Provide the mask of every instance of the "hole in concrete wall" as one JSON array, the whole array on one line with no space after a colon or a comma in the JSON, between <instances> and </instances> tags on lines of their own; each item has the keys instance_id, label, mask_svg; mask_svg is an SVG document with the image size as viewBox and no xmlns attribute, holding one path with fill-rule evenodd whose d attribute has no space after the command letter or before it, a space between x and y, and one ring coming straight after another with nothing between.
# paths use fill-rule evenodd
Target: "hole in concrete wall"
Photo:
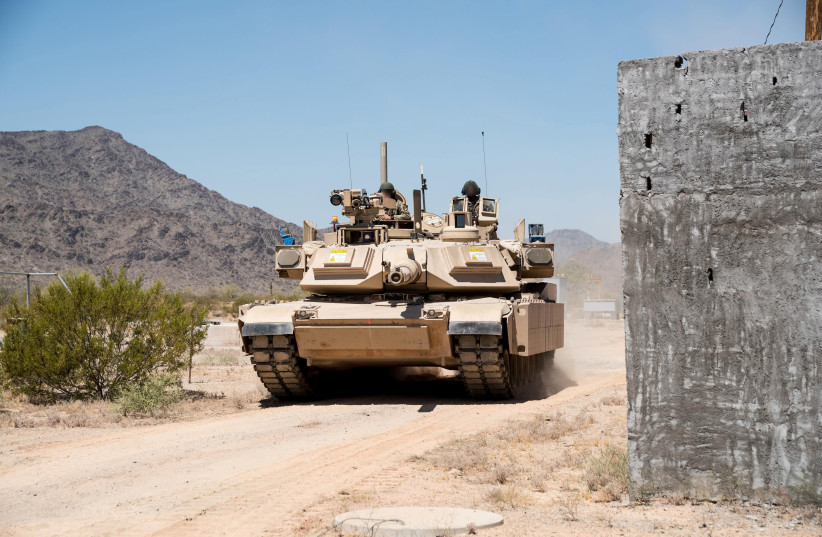
<instances>
[{"instance_id":1,"label":"hole in concrete wall","mask_svg":"<svg viewBox=\"0 0 822 537\"><path fill-rule=\"evenodd\" d=\"M677 103L675 107L675 113L677 114L681 114L682 110L682 105L681 103Z\"/></svg>"},{"instance_id":2,"label":"hole in concrete wall","mask_svg":"<svg viewBox=\"0 0 822 537\"><path fill-rule=\"evenodd\" d=\"M651 179L650 177L646 177L645 180L646 190L650 191L652 188L652 184Z\"/></svg>"},{"instance_id":3,"label":"hole in concrete wall","mask_svg":"<svg viewBox=\"0 0 822 537\"><path fill-rule=\"evenodd\" d=\"M687 60L682 56L680 55L676 57L675 62L675 68L679 69L687 67Z\"/></svg>"},{"instance_id":4,"label":"hole in concrete wall","mask_svg":"<svg viewBox=\"0 0 822 537\"><path fill-rule=\"evenodd\" d=\"M652 147L652 140L653 136L652 133L646 133L644 137L644 139L645 147L649 149Z\"/></svg>"},{"instance_id":5,"label":"hole in concrete wall","mask_svg":"<svg viewBox=\"0 0 822 537\"><path fill-rule=\"evenodd\" d=\"M708 280L709 282L713 282L713 270L712 268L708 268L707 270Z\"/></svg>"},{"instance_id":6,"label":"hole in concrete wall","mask_svg":"<svg viewBox=\"0 0 822 537\"><path fill-rule=\"evenodd\" d=\"M772 84L776 86L778 81L776 76L775 75L772 79Z\"/></svg>"},{"instance_id":7,"label":"hole in concrete wall","mask_svg":"<svg viewBox=\"0 0 822 537\"><path fill-rule=\"evenodd\" d=\"M742 114L743 121L746 122L748 121L748 116L747 111L745 107L745 102L743 101L741 105L740 110Z\"/></svg>"}]
</instances>

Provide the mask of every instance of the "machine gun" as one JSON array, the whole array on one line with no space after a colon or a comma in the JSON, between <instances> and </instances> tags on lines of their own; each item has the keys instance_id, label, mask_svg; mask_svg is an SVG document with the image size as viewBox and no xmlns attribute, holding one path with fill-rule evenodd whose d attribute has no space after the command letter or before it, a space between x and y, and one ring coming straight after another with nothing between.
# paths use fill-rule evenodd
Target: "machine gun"
<instances>
[{"instance_id":1,"label":"machine gun","mask_svg":"<svg viewBox=\"0 0 822 537\"><path fill-rule=\"evenodd\" d=\"M342 214L351 218L351 222L342 225L369 225L386 211L397 207L397 200L385 197L378 193L369 195L364 189L334 189L330 195L330 203L335 206L342 206ZM396 195L407 205L407 199L397 191Z\"/></svg>"},{"instance_id":2,"label":"machine gun","mask_svg":"<svg viewBox=\"0 0 822 537\"><path fill-rule=\"evenodd\" d=\"M279 231L284 245L294 245L295 241L294 237L286 230L283 229L282 225L278 225L278 229Z\"/></svg>"}]
</instances>

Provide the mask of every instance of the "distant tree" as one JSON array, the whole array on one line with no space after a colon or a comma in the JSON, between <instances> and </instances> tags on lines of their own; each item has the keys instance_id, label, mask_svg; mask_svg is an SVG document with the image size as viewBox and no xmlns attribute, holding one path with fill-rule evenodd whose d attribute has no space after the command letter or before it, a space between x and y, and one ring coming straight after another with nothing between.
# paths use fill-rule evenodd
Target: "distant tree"
<instances>
[{"instance_id":1,"label":"distant tree","mask_svg":"<svg viewBox=\"0 0 822 537\"><path fill-rule=\"evenodd\" d=\"M0 375L14 390L42 402L60 399L110 399L128 386L143 383L158 372L175 372L186 365L189 352L201 350L205 332L198 329L206 311L196 306L185 307L179 293L169 293L161 280L147 288L143 288L142 276L130 281L123 268L116 274L109 269L98 281L86 272L66 277L69 291L58 282L52 282L45 291L35 289L29 310L13 299L6 316L15 323L5 323L6 334L0 346Z\"/></svg>"}]
</instances>

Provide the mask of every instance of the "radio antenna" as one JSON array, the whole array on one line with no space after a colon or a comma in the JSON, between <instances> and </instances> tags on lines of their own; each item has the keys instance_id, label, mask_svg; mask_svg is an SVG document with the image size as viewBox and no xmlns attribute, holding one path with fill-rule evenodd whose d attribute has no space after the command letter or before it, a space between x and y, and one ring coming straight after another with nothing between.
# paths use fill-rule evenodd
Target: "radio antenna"
<instances>
[{"instance_id":1,"label":"radio antenna","mask_svg":"<svg viewBox=\"0 0 822 537\"><path fill-rule=\"evenodd\" d=\"M484 131L481 131L482 137L483 159L484 172L485 180L485 184L486 190L485 194L487 197L488 193L487 169L486 162L485 145L484 138Z\"/></svg>"},{"instance_id":2,"label":"radio antenna","mask_svg":"<svg viewBox=\"0 0 822 537\"><path fill-rule=\"evenodd\" d=\"M347 130L346 135L346 140L348 156L349 180L350 178L350 187L353 191L353 182L351 165L350 152L349 135Z\"/></svg>"},{"instance_id":3,"label":"radio antenna","mask_svg":"<svg viewBox=\"0 0 822 537\"><path fill-rule=\"evenodd\" d=\"M422 211L424 212L426 211L425 196L425 192L428 188L427 185L427 181L424 176L423 169L423 165L421 162L420 167L421 184L422 202Z\"/></svg>"}]
</instances>

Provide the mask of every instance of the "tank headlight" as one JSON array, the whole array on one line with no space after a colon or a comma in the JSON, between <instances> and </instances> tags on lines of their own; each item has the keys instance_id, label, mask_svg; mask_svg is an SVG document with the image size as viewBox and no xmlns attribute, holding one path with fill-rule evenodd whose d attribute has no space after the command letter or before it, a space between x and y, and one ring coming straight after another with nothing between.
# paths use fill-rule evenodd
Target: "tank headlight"
<instances>
[{"instance_id":1,"label":"tank headlight","mask_svg":"<svg viewBox=\"0 0 822 537\"><path fill-rule=\"evenodd\" d=\"M342 198L338 193L337 195L336 193L331 195L330 200L331 204L335 206L338 206L342 204Z\"/></svg>"},{"instance_id":2,"label":"tank headlight","mask_svg":"<svg viewBox=\"0 0 822 537\"><path fill-rule=\"evenodd\" d=\"M293 267L300 263L301 257L299 250L293 249L285 249L278 252L276 260L278 265L285 267Z\"/></svg>"},{"instance_id":3,"label":"tank headlight","mask_svg":"<svg viewBox=\"0 0 822 537\"><path fill-rule=\"evenodd\" d=\"M435 317L437 312L433 309L429 309L427 313L428 317Z\"/></svg>"},{"instance_id":4,"label":"tank headlight","mask_svg":"<svg viewBox=\"0 0 822 537\"><path fill-rule=\"evenodd\" d=\"M552 265L553 261L550 249L545 248L531 248L526 251L525 256L530 265Z\"/></svg>"}]
</instances>

